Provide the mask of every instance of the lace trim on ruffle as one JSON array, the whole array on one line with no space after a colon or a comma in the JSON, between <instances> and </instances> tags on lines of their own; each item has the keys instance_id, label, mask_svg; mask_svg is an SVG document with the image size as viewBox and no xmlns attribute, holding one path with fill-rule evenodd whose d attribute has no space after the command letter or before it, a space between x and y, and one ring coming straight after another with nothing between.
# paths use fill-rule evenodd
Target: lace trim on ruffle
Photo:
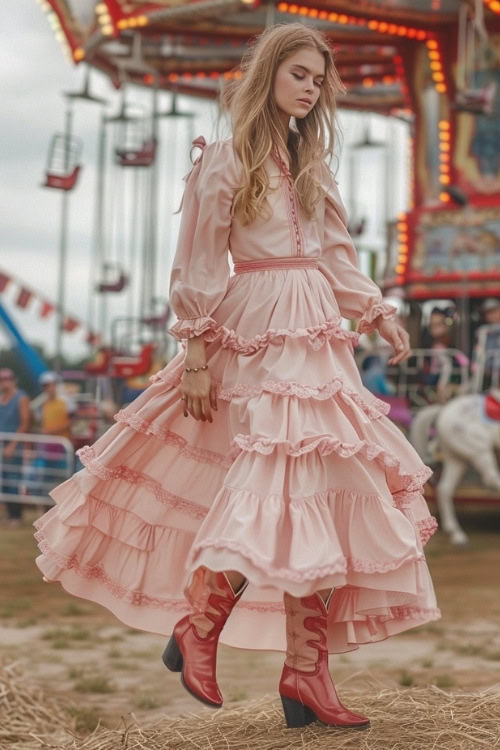
<instances>
[{"instance_id":1,"label":"lace trim on ruffle","mask_svg":"<svg viewBox=\"0 0 500 750\"><path fill-rule=\"evenodd\" d=\"M204 507L168 492L154 479L124 465L109 467L105 466L96 456L94 449L89 446L85 446L75 452L84 466L93 474L103 480L120 479L130 484L143 486L151 492L159 502L178 511L200 520L206 516L208 509Z\"/></svg>"},{"instance_id":2,"label":"lace trim on ruffle","mask_svg":"<svg viewBox=\"0 0 500 750\"><path fill-rule=\"evenodd\" d=\"M438 523L436 518L432 516L424 519L416 522L419 532L422 543L425 545L438 528Z\"/></svg>"},{"instance_id":3,"label":"lace trim on ruffle","mask_svg":"<svg viewBox=\"0 0 500 750\"><path fill-rule=\"evenodd\" d=\"M252 354L271 343L284 337L293 338L300 338L307 337L313 349L317 352L331 336L339 340L352 342L353 346L357 346L359 342L359 334L342 328L341 324L342 320L341 316L336 316L321 324L295 329L284 328L276 329L268 329L264 334L253 337L249 339L237 334L234 330L221 326L214 328L205 335L205 341L210 342L220 338L220 344L222 348L230 348L244 355Z\"/></svg>"},{"instance_id":4,"label":"lace trim on ruffle","mask_svg":"<svg viewBox=\"0 0 500 750\"><path fill-rule=\"evenodd\" d=\"M318 567L313 567L304 572L295 571L285 568L276 568L269 564L268 560L260 557L251 549L240 542L236 542L230 539L208 538L195 543L191 549L186 566L191 567L197 554L203 549L212 548L226 550L237 553L249 560L253 566L268 576L298 583L314 580L329 575L340 573L345 574L349 571L359 572L368 574L389 572L398 568L406 562L425 561L425 555L421 554L409 557L382 561L377 561L341 556L329 564Z\"/></svg>"},{"instance_id":5,"label":"lace trim on ruffle","mask_svg":"<svg viewBox=\"0 0 500 750\"><path fill-rule=\"evenodd\" d=\"M127 409L123 409L114 414L114 419L118 422L126 424L136 431L145 434L153 435L158 438L167 445L175 446L183 456L194 460L198 462L222 467L228 469L232 462L225 456L208 449L200 448L189 445L183 437L153 422L149 422L143 419L137 414Z\"/></svg>"},{"instance_id":6,"label":"lace trim on ruffle","mask_svg":"<svg viewBox=\"0 0 500 750\"><path fill-rule=\"evenodd\" d=\"M197 318L179 319L175 325L166 331L179 340L192 338L205 333L211 329L217 326L217 322L209 316L201 316Z\"/></svg>"},{"instance_id":7,"label":"lace trim on ruffle","mask_svg":"<svg viewBox=\"0 0 500 750\"><path fill-rule=\"evenodd\" d=\"M404 485L403 489L409 492L418 492L433 473L432 469L423 465L417 472L407 473L402 471L400 460L380 445L364 440L354 443L347 443L333 437L320 437L305 444L301 441L294 445L289 441L277 439L261 438L253 438L247 435L239 434L233 438L228 456L235 459L243 450L249 452L256 451L263 454L270 454L278 444L285 448L287 455L299 456L317 449L319 455L327 455L333 452L344 458L349 458L361 452L368 460L381 460L384 465L390 467L396 467Z\"/></svg>"},{"instance_id":8,"label":"lace trim on ruffle","mask_svg":"<svg viewBox=\"0 0 500 750\"><path fill-rule=\"evenodd\" d=\"M381 616L378 619L383 622L394 619L415 620L429 621L439 619L442 617L440 608L419 608L409 605L403 606L390 606L391 615Z\"/></svg>"},{"instance_id":9,"label":"lace trim on ruffle","mask_svg":"<svg viewBox=\"0 0 500 750\"><path fill-rule=\"evenodd\" d=\"M186 614L192 610L186 599L175 599L151 596L140 591L129 590L120 584L104 570L103 565L90 566L79 561L76 555L68 556L62 555L53 550L49 543L43 528L44 524L43 519L37 519L33 524L38 530L34 535L41 552L59 568L65 570L72 570L79 576L88 580L93 580L98 582L106 588L113 596L136 606L146 606L152 608L159 608ZM266 613L284 613L284 606L279 602L244 601L240 600L236 605L239 608Z\"/></svg>"},{"instance_id":10,"label":"lace trim on ruffle","mask_svg":"<svg viewBox=\"0 0 500 750\"><path fill-rule=\"evenodd\" d=\"M158 608L185 614L191 611L189 603L184 599L176 599L151 596L140 591L127 589L106 572L102 565L90 566L79 561L75 554L68 556L62 555L53 550L49 543L44 530L44 518L35 520L34 525L37 531L34 535L41 553L62 570L71 570L77 575L85 579L96 581L109 591L115 597L130 604L140 607ZM417 619L422 621L441 618L440 609L420 609L408 606L390 607L393 616L376 616L372 619L384 622L391 619ZM263 613L273 613L284 614L284 606L279 602L264 602L240 600L235 607Z\"/></svg>"},{"instance_id":11,"label":"lace trim on ruffle","mask_svg":"<svg viewBox=\"0 0 500 750\"><path fill-rule=\"evenodd\" d=\"M366 309L358 323L357 330L358 334L365 333L370 333L377 329L375 322L376 318L381 315L385 320L394 318L397 312L397 308L395 306L382 302L377 302Z\"/></svg>"},{"instance_id":12,"label":"lace trim on ruffle","mask_svg":"<svg viewBox=\"0 0 500 750\"><path fill-rule=\"evenodd\" d=\"M257 396L264 392L269 392L285 396L294 395L300 398L314 398L320 400L325 400L338 393L348 404L350 399L355 403L366 413L369 418L374 420L387 415L391 408L389 403L376 398L369 404L359 393L345 386L342 376L337 376L330 381L320 386L303 385L295 381L279 381L274 378L255 385L239 384L232 386L224 387L220 381L212 381L219 399L228 401L236 397L252 397ZM167 385L176 386L180 383L182 376L169 373L163 377L161 371L150 378L151 383L157 383L161 382Z\"/></svg>"}]
</instances>

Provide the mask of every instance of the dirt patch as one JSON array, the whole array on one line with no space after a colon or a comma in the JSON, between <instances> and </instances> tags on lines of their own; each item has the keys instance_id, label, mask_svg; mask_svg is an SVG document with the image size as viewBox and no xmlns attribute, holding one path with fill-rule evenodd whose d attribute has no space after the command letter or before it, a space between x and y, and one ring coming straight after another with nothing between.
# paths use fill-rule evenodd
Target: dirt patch
<instances>
[{"instance_id":1,"label":"dirt patch","mask_svg":"<svg viewBox=\"0 0 500 750\"><path fill-rule=\"evenodd\" d=\"M51 696L66 698L78 706L80 713L76 720L81 731L91 731L99 721L109 729L137 719L142 724L157 721L166 715L174 717L183 712L199 711L200 707L182 688L178 676L167 671L160 660L166 639L156 635L133 630L123 625L102 607L70 596L58 585L43 584L34 560L38 552L28 516L24 526L18 529L0 529L0 658L13 660ZM498 687L500 668L500 599L498 595L498 571L500 567L500 515L498 511L485 517L481 513L462 515L461 519L470 534L470 543L467 549L453 548L443 534L436 534L425 548L443 619L346 654L330 657L330 667L342 698L345 691L390 690L404 687L475 691ZM251 699L259 699L264 695L275 696L283 658L281 653L237 650L221 646L218 661L218 675L226 706L242 708Z\"/></svg>"}]
</instances>

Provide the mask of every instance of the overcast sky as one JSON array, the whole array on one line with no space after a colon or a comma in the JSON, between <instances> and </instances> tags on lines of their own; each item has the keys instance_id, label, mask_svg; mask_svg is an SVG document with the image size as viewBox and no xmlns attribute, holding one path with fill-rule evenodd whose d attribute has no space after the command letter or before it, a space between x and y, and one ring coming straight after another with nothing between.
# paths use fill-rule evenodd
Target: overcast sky
<instances>
[{"instance_id":1,"label":"overcast sky","mask_svg":"<svg viewBox=\"0 0 500 750\"><path fill-rule=\"evenodd\" d=\"M43 13L34 0L17 0L3 19L3 43L0 47L0 170L0 269L17 277L52 300L57 298L59 225L61 192L41 188L51 135L63 129L65 105L61 92L81 88L83 67L77 68L67 61ZM81 178L70 199L70 234L67 275L67 312L85 320L87 311L96 181L95 161L100 107L79 101L75 108L74 131L83 141L83 169ZM159 241L158 292L166 294L179 216L170 219L170 213L178 207L184 184L181 178L189 169L189 132L184 119L176 123L172 119L161 122L162 138L158 228ZM354 194L359 209L371 216L369 241L375 246L381 244L382 197L380 164L376 156L369 161L363 159L363 174ZM28 340L44 344L50 352L54 349L55 317L38 320L38 301L23 311L16 307L13 300L18 286L13 285L0 299ZM397 170L391 200L391 214L405 208L405 127L396 122L391 133ZM208 143L215 138L216 104L181 96L178 109L197 113L192 124L193 137L203 133ZM120 96L100 73L95 72L91 78L95 93L110 98L109 114L118 109ZM341 122L346 146L362 134L363 116L342 113ZM87 351L82 332L64 335L64 351L69 356L83 356ZM116 195L118 190L126 203L131 200L132 176L119 183L120 176L116 170L110 176ZM341 157L340 170L337 176L344 199L348 202L348 160ZM151 96L135 87L130 90L129 98L148 108ZM382 118L373 118L374 137L388 135L388 122ZM126 299L114 296L110 311L117 316L127 311ZM109 242L111 254L115 254L126 239L119 228ZM118 207L108 206L108 221L116 221L120 215ZM164 110L170 107L170 95L163 93L161 103ZM0 347L8 342L0 329Z\"/></svg>"}]
</instances>

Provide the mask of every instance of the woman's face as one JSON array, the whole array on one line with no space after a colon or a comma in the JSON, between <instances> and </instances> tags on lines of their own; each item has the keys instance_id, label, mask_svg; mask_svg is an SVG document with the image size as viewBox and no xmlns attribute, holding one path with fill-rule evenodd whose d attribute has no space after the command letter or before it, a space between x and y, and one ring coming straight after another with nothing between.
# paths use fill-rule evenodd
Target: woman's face
<instances>
[{"instance_id":1,"label":"woman's face","mask_svg":"<svg viewBox=\"0 0 500 750\"><path fill-rule=\"evenodd\" d=\"M314 106L319 98L321 86L325 76L325 60L322 54L315 49L303 48L282 62L278 67L275 78L273 93L281 120L287 129L291 115L298 119L306 116ZM309 99L311 103L305 103L298 100Z\"/></svg>"}]
</instances>

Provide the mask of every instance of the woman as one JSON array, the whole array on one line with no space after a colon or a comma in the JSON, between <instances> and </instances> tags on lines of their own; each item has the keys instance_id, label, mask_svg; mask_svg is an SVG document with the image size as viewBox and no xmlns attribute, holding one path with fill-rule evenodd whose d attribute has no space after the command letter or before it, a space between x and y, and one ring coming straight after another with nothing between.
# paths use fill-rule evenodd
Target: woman
<instances>
[{"instance_id":1,"label":"woman","mask_svg":"<svg viewBox=\"0 0 500 750\"><path fill-rule=\"evenodd\" d=\"M216 680L216 652L219 639L230 646L287 651L279 688L288 726L302 726L317 718L336 727L368 727L369 720L341 705L328 671L328 652L342 653L440 617L422 547L436 527L420 491L431 472L386 415L388 407L363 387L352 353L359 334L341 328L341 315L360 318L358 332L377 330L397 351L390 362L400 362L409 355L408 338L374 283L358 271L344 208L324 156L332 153L335 94L342 89L328 43L320 33L301 24L271 26L245 51L241 75L225 91L223 103L232 112L233 138L206 145L203 136L193 142L203 150L187 177L177 249L170 280L170 303L179 319L170 331L186 348L152 379L152 385L116 417L117 423L92 446L78 452L86 467L51 493L57 504L36 526L42 555L36 560L48 580L59 580L69 592L102 603L130 626L172 635L163 657L170 670L180 671L185 688L209 706L223 704ZM235 262L234 275L229 275L228 248ZM288 127L293 116L297 130Z\"/></svg>"}]
</instances>

